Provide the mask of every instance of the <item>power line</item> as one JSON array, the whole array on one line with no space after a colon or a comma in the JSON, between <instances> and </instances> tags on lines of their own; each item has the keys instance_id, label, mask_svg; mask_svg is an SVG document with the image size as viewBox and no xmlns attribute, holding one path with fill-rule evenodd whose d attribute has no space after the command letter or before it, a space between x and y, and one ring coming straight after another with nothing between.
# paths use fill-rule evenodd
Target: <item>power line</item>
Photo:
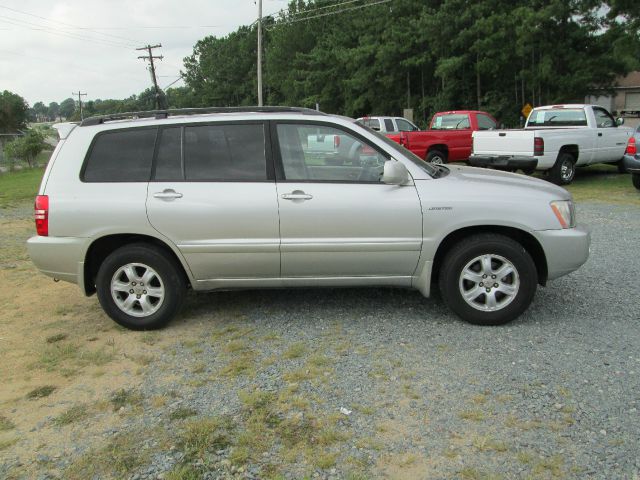
<instances>
[{"instance_id":1,"label":"power line","mask_svg":"<svg viewBox=\"0 0 640 480\"><path fill-rule=\"evenodd\" d=\"M311 16L305 16L301 18L294 18L290 20L285 20L278 23L278 25L288 24L295 23L302 21L314 19L333 15L365 8L391 2L392 0L379 0L374 2L348 8L345 8L338 11L329 12L315 15ZM351 3L356 0L349 0Z\"/></svg>"},{"instance_id":2,"label":"power line","mask_svg":"<svg viewBox=\"0 0 640 480\"><path fill-rule=\"evenodd\" d=\"M148 44L144 47L137 48L138 51L142 50L146 50L149 54L145 56L139 56L138 59L148 60L150 65L149 68L151 75L155 91L155 107L157 111L161 108L160 101L160 91L157 83L156 72L155 68L154 59L160 60L164 59L162 55L158 56L154 56L152 50L163 46L161 44L153 45L153 46Z\"/></svg>"},{"instance_id":3,"label":"power line","mask_svg":"<svg viewBox=\"0 0 640 480\"><path fill-rule=\"evenodd\" d=\"M94 43L105 46L114 46L124 48L131 48L130 45L105 39L99 39L61 30L54 29L45 25L41 25L10 17L2 16L0 14L0 22L7 23L12 25L37 31L44 33L70 38L77 40ZM35 28L29 28L31 27L37 27Z\"/></svg>"},{"instance_id":4,"label":"power line","mask_svg":"<svg viewBox=\"0 0 640 480\"><path fill-rule=\"evenodd\" d=\"M76 25L69 24L64 22L51 20L45 17L35 14L2 5L0 5L0 9L1 8L17 13L21 14L44 20L50 23L56 23L67 27L85 29L85 27L80 27ZM95 32L97 34L131 42L138 45L139 41L138 40L99 32Z\"/></svg>"},{"instance_id":5,"label":"power line","mask_svg":"<svg viewBox=\"0 0 640 480\"><path fill-rule=\"evenodd\" d=\"M290 8L282 9L267 16L271 16L277 13L283 13L287 11L293 15L302 15L330 8L339 7L349 4L357 2L362 0L347 0L342 2L337 3L333 3L333 4L320 7L316 7L312 8L312 9L294 12L290 12ZM326 0L329 1L335 1L333 0Z\"/></svg>"}]
</instances>

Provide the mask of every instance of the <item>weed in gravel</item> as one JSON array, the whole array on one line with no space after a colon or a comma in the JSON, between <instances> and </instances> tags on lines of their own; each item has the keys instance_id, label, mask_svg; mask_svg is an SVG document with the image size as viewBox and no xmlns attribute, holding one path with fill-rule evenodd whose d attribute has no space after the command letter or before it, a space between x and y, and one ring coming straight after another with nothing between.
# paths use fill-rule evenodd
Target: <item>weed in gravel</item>
<instances>
[{"instance_id":1,"label":"weed in gravel","mask_svg":"<svg viewBox=\"0 0 640 480\"><path fill-rule=\"evenodd\" d=\"M201 480L203 475L199 469L192 465L177 465L169 472L164 477L165 480Z\"/></svg>"},{"instance_id":2,"label":"weed in gravel","mask_svg":"<svg viewBox=\"0 0 640 480\"><path fill-rule=\"evenodd\" d=\"M151 438L157 439L162 436L157 432L128 432L111 439L105 446L89 451L71 463L65 473L64 478L71 480L84 480L90 478L124 478L129 476L132 472L148 462L150 457L150 451L140 447L146 439Z\"/></svg>"},{"instance_id":3,"label":"weed in gravel","mask_svg":"<svg viewBox=\"0 0 640 480\"><path fill-rule=\"evenodd\" d=\"M57 426L64 426L82 420L88 416L88 410L86 405L76 405L71 407L63 413L53 419L53 424Z\"/></svg>"},{"instance_id":4,"label":"weed in gravel","mask_svg":"<svg viewBox=\"0 0 640 480\"><path fill-rule=\"evenodd\" d=\"M53 335L47 337L46 340L47 343L55 343L64 340L68 337L67 334L60 333L58 334Z\"/></svg>"},{"instance_id":5,"label":"weed in gravel","mask_svg":"<svg viewBox=\"0 0 640 480\"><path fill-rule=\"evenodd\" d=\"M185 426L184 430L179 436L179 442L183 447L188 458L202 458L209 451L214 451L227 448L231 443L233 428L233 423L231 419L224 417L210 417L207 418L189 421Z\"/></svg>"},{"instance_id":6,"label":"weed in gravel","mask_svg":"<svg viewBox=\"0 0 640 480\"><path fill-rule=\"evenodd\" d=\"M251 374L254 370L256 355L254 351L246 351L236 358L232 358L226 366L221 369L221 374L225 376L234 377Z\"/></svg>"},{"instance_id":7,"label":"weed in gravel","mask_svg":"<svg viewBox=\"0 0 640 480\"><path fill-rule=\"evenodd\" d=\"M173 411L169 415L169 419L173 421L176 420L180 420L188 418L196 415L199 413L194 409L186 407L180 407Z\"/></svg>"},{"instance_id":8,"label":"weed in gravel","mask_svg":"<svg viewBox=\"0 0 640 480\"><path fill-rule=\"evenodd\" d=\"M79 355L78 362L80 366L94 365L95 366L101 366L105 365L113 360L115 355L113 351L109 351L106 349L102 348L97 350L91 351L84 351Z\"/></svg>"},{"instance_id":9,"label":"weed in gravel","mask_svg":"<svg viewBox=\"0 0 640 480\"><path fill-rule=\"evenodd\" d=\"M502 453L508 451L508 445L504 442L497 441L488 435L479 435L474 437L472 441L472 445L478 450L484 452L493 451Z\"/></svg>"},{"instance_id":10,"label":"weed in gravel","mask_svg":"<svg viewBox=\"0 0 640 480\"><path fill-rule=\"evenodd\" d=\"M466 467L459 471L456 478L463 480L497 480L501 477L484 472L476 469L472 467Z\"/></svg>"},{"instance_id":11,"label":"weed in gravel","mask_svg":"<svg viewBox=\"0 0 640 480\"><path fill-rule=\"evenodd\" d=\"M151 346L154 345L160 341L160 334L156 332L146 332L142 334L140 339L142 343L146 344Z\"/></svg>"},{"instance_id":12,"label":"weed in gravel","mask_svg":"<svg viewBox=\"0 0 640 480\"><path fill-rule=\"evenodd\" d=\"M516 417L512 415L509 415L504 422L505 426L512 428L516 428L520 430L527 431L540 428L542 427L542 423L538 420L521 420Z\"/></svg>"},{"instance_id":13,"label":"weed in gravel","mask_svg":"<svg viewBox=\"0 0 640 480\"><path fill-rule=\"evenodd\" d=\"M240 446L238 447L234 447L229 456L229 459L232 464L236 466L241 466L246 464L250 457L250 453L249 449L245 447Z\"/></svg>"},{"instance_id":14,"label":"weed in gravel","mask_svg":"<svg viewBox=\"0 0 640 480\"><path fill-rule=\"evenodd\" d=\"M62 363L76 358L78 354L78 349L77 345L71 344L53 344L50 346L45 348L41 353L37 362L33 366L38 368L42 368L48 371L53 371Z\"/></svg>"},{"instance_id":15,"label":"weed in gravel","mask_svg":"<svg viewBox=\"0 0 640 480\"><path fill-rule=\"evenodd\" d=\"M317 368L329 366L333 364L333 359L323 354L319 353L315 353L308 357L307 362L310 365Z\"/></svg>"},{"instance_id":16,"label":"weed in gravel","mask_svg":"<svg viewBox=\"0 0 640 480\"><path fill-rule=\"evenodd\" d=\"M202 373L206 370L207 365L204 363L197 363L192 367L191 371L193 374L197 374Z\"/></svg>"},{"instance_id":17,"label":"weed in gravel","mask_svg":"<svg viewBox=\"0 0 640 480\"><path fill-rule=\"evenodd\" d=\"M545 458L535 463L532 468L532 474L537 477L549 474L554 478L559 478L563 476L563 471L564 461L561 455L555 455L549 458Z\"/></svg>"},{"instance_id":18,"label":"weed in gravel","mask_svg":"<svg viewBox=\"0 0 640 480\"><path fill-rule=\"evenodd\" d=\"M485 417L484 413L478 410L467 410L459 413L459 417L462 419L472 421L479 422L485 419Z\"/></svg>"},{"instance_id":19,"label":"weed in gravel","mask_svg":"<svg viewBox=\"0 0 640 480\"><path fill-rule=\"evenodd\" d=\"M530 464L533 460L534 457L532 453L528 451L519 451L521 452L517 452L516 457L518 461L519 462L524 465Z\"/></svg>"},{"instance_id":20,"label":"weed in gravel","mask_svg":"<svg viewBox=\"0 0 640 480\"><path fill-rule=\"evenodd\" d=\"M124 407L131 406L135 407L141 405L143 398L141 394L134 389L121 389L111 393L110 402L113 407L113 411L117 411Z\"/></svg>"},{"instance_id":21,"label":"weed in gravel","mask_svg":"<svg viewBox=\"0 0 640 480\"><path fill-rule=\"evenodd\" d=\"M472 402L477 405L484 405L487 401L487 396L484 394L478 394L472 397Z\"/></svg>"},{"instance_id":22,"label":"weed in gravel","mask_svg":"<svg viewBox=\"0 0 640 480\"><path fill-rule=\"evenodd\" d=\"M15 428L15 425L11 420L4 416L0 415L0 431L7 431Z\"/></svg>"},{"instance_id":23,"label":"weed in gravel","mask_svg":"<svg viewBox=\"0 0 640 480\"><path fill-rule=\"evenodd\" d=\"M17 443L19 439L18 438L14 438L12 439L4 440L0 440L0 451L7 449Z\"/></svg>"},{"instance_id":24,"label":"weed in gravel","mask_svg":"<svg viewBox=\"0 0 640 480\"><path fill-rule=\"evenodd\" d=\"M125 357L128 358L137 364L141 366L147 366L152 363L155 359L153 356L144 354L126 354Z\"/></svg>"},{"instance_id":25,"label":"weed in gravel","mask_svg":"<svg viewBox=\"0 0 640 480\"><path fill-rule=\"evenodd\" d=\"M302 342L298 342L291 345L284 351L283 356L286 359L296 359L301 357L307 352L307 347Z\"/></svg>"},{"instance_id":26,"label":"weed in gravel","mask_svg":"<svg viewBox=\"0 0 640 480\"><path fill-rule=\"evenodd\" d=\"M57 388L57 387L49 385L45 385L47 386L42 386L32 390L26 396L27 399L38 399L42 398L47 397L53 393Z\"/></svg>"},{"instance_id":27,"label":"weed in gravel","mask_svg":"<svg viewBox=\"0 0 640 480\"><path fill-rule=\"evenodd\" d=\"M314 456L314 465L321 469L328 469L332 467L336 464L337 457L337 453L323 453L318 455Z\"/></svg>"}]
</instances>

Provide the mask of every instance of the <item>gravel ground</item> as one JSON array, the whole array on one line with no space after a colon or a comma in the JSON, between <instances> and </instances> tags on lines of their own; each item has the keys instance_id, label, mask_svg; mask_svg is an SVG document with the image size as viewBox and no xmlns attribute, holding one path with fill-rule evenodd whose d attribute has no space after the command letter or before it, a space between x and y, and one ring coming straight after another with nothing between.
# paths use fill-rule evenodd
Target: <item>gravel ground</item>
<instances>
[{"instance_id":1,"label":"gravel ground","mask_svg":"<svg viewBox=\"0 0 640 480\"><path fill-rule=\"evenodd\" d=\"M414 291L387 289L293 290L225 292L191 296L182 318L157 335L170 335L186 322L202 326L190 339L177 338L170 348L164 348L140 379L137 391L142 397L137 408L126 404L118 412L126 418L119 428L93 433L95 438L111 438L161 428L165 437L145 436L145 446L153 452L144 464L127 473L128 478L300 478L304 476L324 478L559 478L632 479L640 475L640 311L638 302L640 211L637 207L583 204L579 206L579 221L593 228L590 261L578 271L539 289L532 307L518 320L504 327L483 328L465 324L448 312L437 295L427 300ZM184 429L207 418L230 419L229 440L194 453L185 440ZM52 460L59 473L75 460L71 457ZM92 455L90 448L78 443L74 453ZM296 438L281 430L284 425L295 425Z\"/></svg>"}]
</instances>

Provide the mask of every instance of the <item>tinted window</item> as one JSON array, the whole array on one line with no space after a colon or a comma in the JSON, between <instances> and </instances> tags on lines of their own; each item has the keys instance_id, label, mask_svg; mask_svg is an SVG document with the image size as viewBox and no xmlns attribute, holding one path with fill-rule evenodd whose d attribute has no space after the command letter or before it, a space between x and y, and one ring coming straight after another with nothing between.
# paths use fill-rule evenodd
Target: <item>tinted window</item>
<instances>
[{"instance_id":1,"label":"tinted window","mask_svg":"<svg viewBox=\"0 0 640 480\"><path fill-rule=\"evenodd\" d=\"M594 112L596 119L596 123L599 128L604 128L615 127L616 125L615 121L611 115L605 110L601 108L594 108Z\"/></svg>"},{"instance_id":2,"label":"tinted window","mask_svg":"<svg viewBox=\"0 0 640 480\"><path fill-rule=\"evenodd\" d=\"M488 130L495 129L497 126L495 121L489 117L487 116L482 114L478 114L477 117L478 125L478 129L481 130Z\"/></svg>"},{"instance_id":3,"label":"tinted window","mask_svg":"<svg viewBox=\"0 0 640 480\"><path fill-rule=\"evenodd\" d=\"M161 129L159 134L158 149L156 161L155 181L163 181L180 180L184 179L184 171L181 150L182 127L173 127L171 128Z\"/></svg>"},{"instance_id":4,"label":"tinted window","mask_svg":"<svg viewBox=\"0 0 640 480\"><path fill-rule=\"evenodd\" d=\"M262 124L246 124L242 125L209 125L184 127L184 149L185 179L200 181L258 181L267 179L265 148L264 129Z\"/></svg>"},{"instance_id":5,"label":"tinted window","mask_svg":"<svg viewBox=\"0 0 640 480\"><path fill-rule=\"evenodd\" d=\"M526 127L555 126L587 126L587 121L585 113L583 109L548 109L544 110L535 110L531 112L527 122Z\"/></svg>"},{"instance_id":6,"label":"tinted window","mask_svg":"<svg viewBox=\"0 0 640 480\"><path fill-rule=\"evenodd\" d=\"M396 119L396 122L398 127L398 131L403 132L408 132L416 130L415 126L408 121L403 119Z\"/></svg>"},{"instance_id":7,"label":"tinted window","mask_svg":"<svg viewBox=\"0 0 640 480\"><path fill-rule=\"evenodd\" d=\"M277 128L278 138L285 180L376 183L380 181L386 158L372 147L344 131L327 126L295 124L279 124Z\"/></svg>"},{"instance_id":8,"label":"tinted window","mask_svg":"<svg viewBox=\"0 0 640 480\"><path fill-rule=\"evenodd\" d=\"M470 129L470 123L469 118L467 114L446 114L442 115L439 115L434 118L430 129L439 130L445 130L466 129Z\"/></svg>"},{"instance_id":9,"label":"tinted window","mask_svg":"<svg viewBox=\"0 0 640 480\"><path fill-rule=\"evenodd\" d=\"M393 126L393 121L390 119L384 119L385 126L385 130L389 132L395 131L394 124Z\"/></svg>"},{"instance_id":10,"label":"tinted window","mask_svg":"<svg viewBox=\"0 0 640 480\"><path fill-rule=\"evenodd\" d=\"M83 180L87 182L146 182L150 179L152 160L157 130L147 128L145 129L134 129L101 133L96 138L86 163Z\"/></svg>"}]
</instances>

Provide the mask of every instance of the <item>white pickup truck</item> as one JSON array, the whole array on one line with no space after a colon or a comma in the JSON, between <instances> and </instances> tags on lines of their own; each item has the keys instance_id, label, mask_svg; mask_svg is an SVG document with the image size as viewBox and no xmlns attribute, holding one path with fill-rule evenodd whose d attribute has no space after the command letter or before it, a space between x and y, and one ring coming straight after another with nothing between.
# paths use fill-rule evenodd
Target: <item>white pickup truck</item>
<instances>
[{"instance_id":1,"label":"white pickup truck","mask_svg":"<svg viewBox=\"0 0 640 480\"><path fill-rule=\"evenodd\" d=\"M575 175L575 167L598 163L616 163L622 168L621 162L628 140L633 130L622 126L623 118L615 120L606 109L593 105L568 104L539 107L532 110L523 129L515 130L486 130L473 132L473 149L469 162L472 166L491 167L506 169L520 169L528 173L538 170L548 171L549 180L560 185L571 183Z\"/></svg>"}]
</instances>

